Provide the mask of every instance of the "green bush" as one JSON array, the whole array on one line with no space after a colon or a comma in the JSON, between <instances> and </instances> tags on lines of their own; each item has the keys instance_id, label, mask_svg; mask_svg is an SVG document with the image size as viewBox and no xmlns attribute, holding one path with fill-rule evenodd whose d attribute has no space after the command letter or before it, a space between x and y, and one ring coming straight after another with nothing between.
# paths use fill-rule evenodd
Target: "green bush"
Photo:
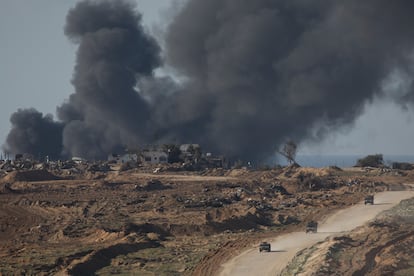
<instances>
[{"instance_id":1,"label":"green bush","mask_svg":"<svg viewBox=\"0 0 414 276\"><path fill-rule=\"evenodd\" d=\"M354 166L357 167L381 167L384 165L383 156L382 154L376 154L374 155L368 155L365 157L358 160L356 165Z\"/></svg>"}]
</instances>

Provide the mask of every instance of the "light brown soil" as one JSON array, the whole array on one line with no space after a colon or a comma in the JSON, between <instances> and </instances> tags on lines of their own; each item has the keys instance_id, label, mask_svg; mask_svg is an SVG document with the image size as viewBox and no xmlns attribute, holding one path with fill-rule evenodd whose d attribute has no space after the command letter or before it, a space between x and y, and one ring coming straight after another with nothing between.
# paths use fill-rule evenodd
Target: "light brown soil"
<instances>
[{"instance_id":1,"label":"light brown soil","mask_svg":"<svg viewBox=\"0 0 414 276\"><path fill-rule=\"evenodd\" d=\"M405 183L413 183L411 173L404 176L391 173L322 169L287 168L263 171L233 170L212 170L200 172L164 172L153 174L144 169L122 172L94 173L90 172L70 178L48 172L15 172L0 179L0 273L6 275L14 274L37 275L95 274L100 275L118 274L161 275L214 275L222 263L244 249L267 237L274 237L281 233L303 228L306 222L315 218L322 218L328 213L354 204L371 192L402 188ZM350 180L356 180L349 185Z\"/></svg>"},{"instance_id":2,"label":"light brown soil","mask_svg":"<svg viewBox=\"0 0 414 276\"><path fill-rule=\"evenodd\" d=\"M402 201L399 205L377 217L377 219L369 224L356 229L350 233L342 236L337 236L326 240L300 252L281 275L370 275L374 276L381 275L414 275L414 253L412 249L414 245L414 198Z\"/></svg>"}]
</instances>

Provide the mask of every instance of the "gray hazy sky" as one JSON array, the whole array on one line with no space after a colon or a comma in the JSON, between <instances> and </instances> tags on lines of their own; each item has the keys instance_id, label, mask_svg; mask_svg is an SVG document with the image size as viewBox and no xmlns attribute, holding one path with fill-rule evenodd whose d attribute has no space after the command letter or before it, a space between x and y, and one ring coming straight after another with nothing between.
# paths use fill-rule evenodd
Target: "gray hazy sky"
<instances>
[{"instance_id":1,"label":"gray hazy sky","mask_svg":"<svg viewBox=\"0 0 414 276\"><path fill-rule=\"evenodd\" d=\"M0 144L3 144L10 127L9 119L11 114L21 108L33 107L41 112L55 114L56 106L60 105L72 92L73 88L70 82L74 64L76 48L64 35L63 30L66 15L69 9L75 5L77 1L73 0L58 1L54 0L38 0L34 1L20 0L0 0L0 90L1 96L0 107ZM311 142L301 145L299 149L299 154L368 154L372 153L395 154L414 154L412 143L414 136L414 112L402 109L391 100L377 100L371 104L367 104L365 114L358 119L352 128L346 128L332 133L322 141ZM164 19L165 12L174 0L135 0L138 4L138 9L142 12L144 21L149 31ZM390 87L391 90L399 90L399 85Z\"/></svg>"}]
</instances>

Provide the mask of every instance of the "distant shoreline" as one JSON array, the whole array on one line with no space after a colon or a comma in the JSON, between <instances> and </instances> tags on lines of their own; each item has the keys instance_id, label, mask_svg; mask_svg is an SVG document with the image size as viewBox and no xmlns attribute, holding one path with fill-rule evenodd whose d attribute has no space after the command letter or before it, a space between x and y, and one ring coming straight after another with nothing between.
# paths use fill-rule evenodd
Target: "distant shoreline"
<instances>
[{"instance_id":1,"label":"distant shoreline","mask_svg":"<svg viewBox=\"0 0 414 276\"><path fill-rule=\"evenodd\" d=\"M358 159L365 157L367 155L299 155L295 158L298 164L304 167L313 167L318 168L331 166L335 166L343 168L349 167L353 167L356 163ZM414 155L389 155L383 154L384 164L390 166L394 162L403 162L414 163ZM287 161L280 156L275 162L281 165L287 165Z\"/></svg>"}]
</instances>

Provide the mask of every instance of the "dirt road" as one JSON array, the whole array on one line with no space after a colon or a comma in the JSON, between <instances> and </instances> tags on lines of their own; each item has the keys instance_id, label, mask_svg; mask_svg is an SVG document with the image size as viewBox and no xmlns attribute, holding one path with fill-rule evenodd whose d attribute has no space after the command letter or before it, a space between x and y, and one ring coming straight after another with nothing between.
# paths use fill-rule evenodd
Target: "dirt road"
<instances>
[{"instance_id":1,"label":"dirt road","mask_svg":"<svg viewBox=\"0 0 414 276\"><path fill-rule=\"evenodd\" d=\"M136 176L135 177L151 179L157 178L158 179L169 179L167 180L186 182L186 181L191 182L203 182L207 181L216 182L223 181L223 182L235 180L239 179L235 177L225 176L212 176L194 175L190 175L168 174L162 174L140 173L136 173L132 175Z\"/></svg>"},{"instance_id":2,"label":"dirt road","mask_svg":"<svg viewBox=\"0 0 414 276\"><path fill-rule=\"evenodd\" d=\"M399 191L395 192L384 192L375 194L374 205L365 205L361 203L346 209L338 211L330 216L324 221L319 222L318 234L307 234L303 232L296 232L283 235L271 241L272 252L268 253L259 253L258 246L253 249L249 249L223 265L220 274L221 276L238 275L278 275L281 271L295 255L299 251L325 239L326 237L340 234L358 227L375 218L379 213L392 207L398 204L401 200L414 197L414 191Z\"/></svg>"}]
</instances>

